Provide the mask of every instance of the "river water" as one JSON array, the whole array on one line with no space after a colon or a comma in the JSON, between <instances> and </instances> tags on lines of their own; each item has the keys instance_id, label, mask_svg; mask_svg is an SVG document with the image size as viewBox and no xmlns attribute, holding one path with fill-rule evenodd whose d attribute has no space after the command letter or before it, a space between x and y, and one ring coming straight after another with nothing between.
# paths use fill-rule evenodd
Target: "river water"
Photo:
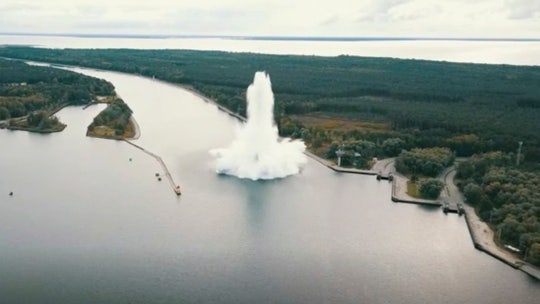
<instances>
[{"instance_id":1,"label":"river water","mask_svg":"<svg viewBox=\"0 0 540 304\"><path fill-rule=\"evenodd\" d=\"M143 133L136 143L162 156L176 182L182 186L183 195L177 198L166 181L156 181L155 172L163 173L157 161L141 151L123 142L84 137L86 127L103 106L66 108L57 114L68 126L62 133L45 135L0 129L0 303L515 303L538 303L540 286L538 282L474 248L463 217L442 214L441 210L390 202L390 185L371 176L337 174L311 159L299 175L280 180L257 182L216 175L209 149L226 146L233 138L238 121L191 93L175 86L131 75L75 68L78 72L106 79L114 84L118 93L132 108ZM14 190L13 198L6 194Z\"/></svg>"}]
</instances>

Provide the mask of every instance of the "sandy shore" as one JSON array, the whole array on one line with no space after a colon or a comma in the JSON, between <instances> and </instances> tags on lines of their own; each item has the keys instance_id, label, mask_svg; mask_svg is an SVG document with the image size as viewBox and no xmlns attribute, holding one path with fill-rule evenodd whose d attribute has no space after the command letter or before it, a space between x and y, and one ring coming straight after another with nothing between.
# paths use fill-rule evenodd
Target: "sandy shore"
<instances>
[{"instance_id":1,"label":"sandy shore","mask_svg":"<svg viewBox=\"0 0 540 304\"><path fill-rule=\"evenodd\" d=\"M128 139L132 140L139 139L141 135L140 128L140 127L137 122L133 115L133 113L130 117L130 121L132 124L134 131L134 136Z\"/></svg>"}]
</instances>

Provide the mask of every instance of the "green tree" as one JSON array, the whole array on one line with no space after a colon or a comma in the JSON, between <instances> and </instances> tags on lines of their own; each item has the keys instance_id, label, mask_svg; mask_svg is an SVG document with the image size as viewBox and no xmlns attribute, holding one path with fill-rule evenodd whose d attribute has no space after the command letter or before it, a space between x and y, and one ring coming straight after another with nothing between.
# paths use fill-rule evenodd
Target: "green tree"
<instances>
[{"instance_id":1,"label":"green tree","mask_svg":"<svg viewBox=\"0 0 540 304\"><path fill-rule=\"evenodd\" d=\"M392 157L399 155L400 152L404 149L405 149L405 141L399 138L388 138L382 142L382 147L381 147L385 156Z\"/></svg>"},{"instance_id":2,"label":"green tree","mask_svg":"<svg viewBox=\"0 0 540 304\"><path fill-rule=\"evenodd\" d=\"M438 198L441 192L444 187L444 185L440 180L436 179L428 179L421 182L419 190L421 197L429 199L434 199Z\"/></svg>"},{"instance_id":3,"label":"green tree","mask_svg":"<svg viewBox=\"0 0 540 304\"><path fill-rule=\"evenodd\" d=\"M0 106L0 120L5 120L10 118L11 117L10 114L9 110L6 107Z\"/></svg>"},{"instance_id":4,"label":"green tree","mask_svg":"<svg viewBox=\"0 0 540 304\"><path fill-rule=\"evenodd\" d=\"M482 187L474 183L469 183L464 187L464 191L463 193L465 198L468 203L472 205L476 205L484 200L484 193Z\"/></svg>"},{"instance_id":5,"label":"green tree","mask_svg":"<svg viewBox=\"0 0 540 304\"><path fill-rule=\"evenodd\" d=\"M533 264L538 265L540 265L540 242L538 242L532 244L528 252L527 261L528 261Z\"/></svg>"}]
</instances>

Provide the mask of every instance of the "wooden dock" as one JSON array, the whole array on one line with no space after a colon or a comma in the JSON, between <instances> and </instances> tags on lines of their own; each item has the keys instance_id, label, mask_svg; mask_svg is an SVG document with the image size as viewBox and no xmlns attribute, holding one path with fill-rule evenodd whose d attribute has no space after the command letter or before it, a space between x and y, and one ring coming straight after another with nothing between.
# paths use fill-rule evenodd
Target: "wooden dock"
<instances>
[{"instance_id":1,"label":"wooden dock","mask_svg":"<svg viewBox=\"0 0 540 304\"><path fill-rule=\"evenodd\" d=\"M168 168L163 160L159 155L155 154L136 144L130 141L131 140L124 139L124 141L133 146L137 148L156 159L161 166L163 170L165 173L166 178L167 178L172 189L178 196L181 195L181 190L179 185L175 183L168 169Z\"/></svg>"}]
</instances>

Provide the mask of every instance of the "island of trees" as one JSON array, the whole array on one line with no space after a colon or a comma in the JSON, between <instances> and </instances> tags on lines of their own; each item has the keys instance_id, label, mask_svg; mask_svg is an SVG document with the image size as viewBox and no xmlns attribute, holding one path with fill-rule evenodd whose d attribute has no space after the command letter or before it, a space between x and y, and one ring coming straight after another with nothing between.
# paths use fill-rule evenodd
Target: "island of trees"
<instances>
[{"instance_id":1,"label":"island of trees","mask_svg":"<svg viewBox=\"0 0 540 304\"><path fill-rule=\"evenodd\" d=\"M113 97L108 106L96 116L88 127L87 134L89 136L114 139L131 138L135 136L135 127L131 119L132 111L122 99Z\"/></svg>"},{"instance_id":2,"label":"island of trees","mask_svg":"<svg viewBox=\"0 0 540 304\"><path fill-rule=\"evenodd\" d=\"M104 102L109 104L106 109L95 118L93 123L89 126L88 135L116 139L121 138L132 137L135 131L130 119L132 112L122 100L117 97L112 84L104 80L61 69L43 66L31 65L15 60L0 59L0 127L8 128L14 130L24 130L34 132L45 133L62 131L66 126L53 114L67 105L86 105L92 102Z\"/></svg>"},{"instance_id":3,"label":"island of trees","mask_svg":"<svg viewBox=\"0 0 540 304\"><path fill-rule=\"evenodd\" d=\"M202 93L233 112L245 115L245 90L255 71L264 70L270 74L276 99L275 116L282 135L303 139L311 151L319 156L335 160L337 149L343 149L342 165L363 168L370 166L374 157L396 157L397 169L421 180L419 192L426 197L435 196L441 185L431 178L453 162L454 157L472 157L458 167L459 184L469 204L475 206L481 217L493 226L501 243L510 244L520 249L522 257L540 266L540 195L540 67L455 63L428 61L344 56L332 57L269 55L181 50L143 50L109 49L105 50L49 49L22 47L2 47L0 56L90 67L138 74L179 84ZM516 163L518 142L523 142L523 148Z\"/></svg>"}]
</instances>

